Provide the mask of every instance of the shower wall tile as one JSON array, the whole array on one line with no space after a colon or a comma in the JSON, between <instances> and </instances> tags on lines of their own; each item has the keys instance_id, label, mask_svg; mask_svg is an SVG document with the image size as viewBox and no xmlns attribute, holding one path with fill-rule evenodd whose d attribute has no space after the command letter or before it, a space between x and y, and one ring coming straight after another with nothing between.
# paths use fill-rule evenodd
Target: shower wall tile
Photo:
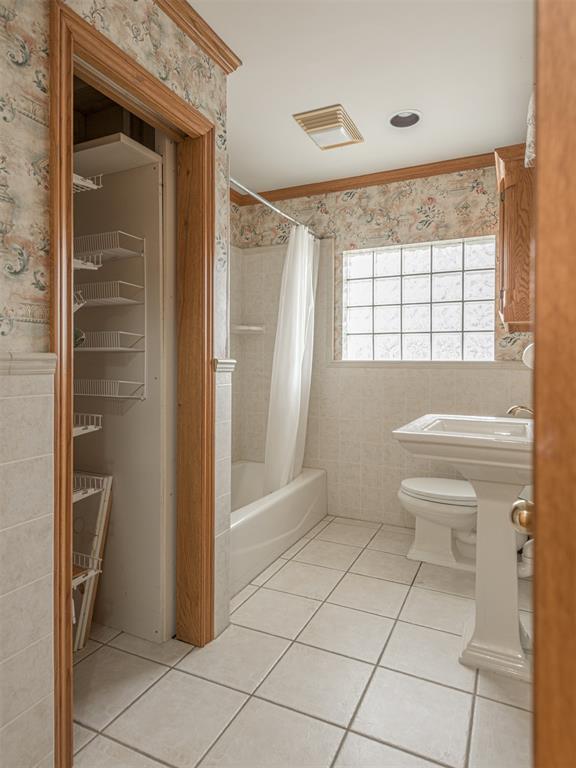
<instances>
[{"instance_id":1,"label":"shower wall tile","mask_svg":"<svg viewBox=\"0 0 576 768\"><path fill-rule=\"evenodd\" d=\"M7 764L33 768L52 751L52 707L53 671L52 635L53 490L53 377L56 356L40 353L0 356L0 433L4 436L0 456L0 753Z\"/></svg>"},{"instance_id":2,"label":"shower wall tile","mask_svg":"<svg viewBox=\"0 0 576 768\"><path fill-rule=\"evenodd\" d=\"M427 412L465 413L483 415L502 415L512 403L531 404L531 373L519 363L509 362L476 367L465 364L423 364L359 365L333 364L331 360L332 315L330 257L325 252L321 258L317 299L314 360L305 459L306 466L326 469L328 476L329 514L413 526L413 518L402 510L397 495L401 479L411 476L457 476L450 465L417 459L407 454L392 437L393 429ZM237 366L233 387L233 460L263 461L270 382L284 246L265 247L255 249L233 249L231 290L238 318L267 326L263 336L235 336L234 341ZM254 286L261 286L262 296L258 299Z\"/></svg>"}]
</instances>

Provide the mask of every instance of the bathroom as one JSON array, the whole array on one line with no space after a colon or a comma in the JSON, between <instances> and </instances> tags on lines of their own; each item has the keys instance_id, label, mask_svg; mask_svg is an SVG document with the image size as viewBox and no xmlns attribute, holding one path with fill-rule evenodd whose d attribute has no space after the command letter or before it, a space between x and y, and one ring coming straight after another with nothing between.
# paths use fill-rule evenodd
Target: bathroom
<instances>
[{"instance_id":1,"label":"bathroom","mask_svg":"<svg viewBox=\"0 0 576 768\"><path fill-rule=\"evenodd\" d=\"M0 422L4 438L0 471L0 768L432 768L566 768L573 764L576 666L564 651L575 624L574 521L565 502L575 480L576 400L571 395L570 329L576 321L572 262L576 195L573 68L576 9L561 0L381 0L273 0L7 0L0 10L0 115Z\"/></svg>"}]
</instances>

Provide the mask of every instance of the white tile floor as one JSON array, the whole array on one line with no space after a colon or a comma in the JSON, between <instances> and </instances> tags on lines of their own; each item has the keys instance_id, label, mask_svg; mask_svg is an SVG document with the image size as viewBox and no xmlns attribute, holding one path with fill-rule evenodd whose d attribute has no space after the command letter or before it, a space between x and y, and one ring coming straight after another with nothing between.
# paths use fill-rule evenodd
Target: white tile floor
<instances>
[{"instance_id":1,"label":"white tile floor","mask_svg":"<svg viewBox=\"0 0 576 768\"><path fill-rule=\"evenodd\" d=\"M75 670L76 768L208 768L430 768L437 765L453 768L530 768L531 685L500 677L476 672L458 664L462 631L473 610L473 575L409 561L405 557L413 533L408 529L352 520L327 518L232 600L232 624L215 642L199 650L174 640L159 646L104 627L94 626L89 646L77 656ZM521 582L521 608L531 610L530 582Z\"/></svg>"}]
</instances>

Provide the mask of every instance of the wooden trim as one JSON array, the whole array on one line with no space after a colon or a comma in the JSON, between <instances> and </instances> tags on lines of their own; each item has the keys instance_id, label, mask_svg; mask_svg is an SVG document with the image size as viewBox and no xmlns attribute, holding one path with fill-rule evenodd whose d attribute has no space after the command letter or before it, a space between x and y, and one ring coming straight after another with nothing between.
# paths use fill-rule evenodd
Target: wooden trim
<instances>
[{"instance_id":1,"label":"wooden trim","mask_svg":"<svg viewBox=\"0 0 576 768\"><path fill-rule=\"evenodd\" d=\"M244 205L251 204L252 200L248 195L243 194L232 188L230 188L230 201L235 204L240 205ZM248 200L248 202L245 201Z\"/></svg>"},{"instance_id":2,"label":"wooden trim","mask_svg":"<svg viewBox=\"0 0 576 768\"><path fill-rule=\"evenodd\" d=\"M211 27L191 6L186 0L155 0L157 6L199 47L217 64L221 67L226 74L230 74L238 68L242 63L240 59L224 42Z\"/></svg>"},{"instance_id":3,"label":"wooden trim","mask_svg":"<svg viewBox=\"0 0 576 768\"><path fill-rule=\"evenodd\" d=\"M572 501L576 480L576 400L574 396L575 365L573 332L576 325L576 272L574 268L574 252L576 244L576 135L573 130L576 119L576 82L573 74L576 69L576 3L560 0L537 0L537 102L536 220L535 407L536 417L535 496L536 522L535 543L535 768L563 768L574 765L576 748L576 663L572 645L576 632L576 521Z\"/></svg>"},{"instance_id":4,"label":"wooden trim","mask_svg":"<svg viewBox=\"0 0 576 768\"><path fill-rule=\"evenodd\" d=\"M490 167L494 165L494 152L487 153L426 164L356 176L266 191L258 193L272 202L316 195L321 195L372 186L468 170ZM239 205L250 205L257 204L249 195L236 193L233 199L231 189L231 200Z\"/></svg>"},{"instance_id":5,"label":"wooden trim","mask_svg":"<svg viewBox=\"0 0 576 768\"><path fill-rule=\"evenodd\" d=\"M72 35L57 3L51 5L50 30L50 204L51 274L51 348L57 357L54 385L55 398L54 403L55 433L54 458L54 662L55 669L54 758L56 768L67 768L73 764L72 720L73 716L72 685L72 661L73 647L72 624L72 479L73 463L72 426L73 400L72 391L73 369L72 255L70 251L72 238L73 53Z\"/></svg>"},{"instance_id":6,"label":"wooden trim","mask_svg":"<svg viewBox=\"0 0 576 768\"><path fill-rule=\"evenodd\" d=\"M526 144L521 142L520 144L510 145L495 149L496 155L504 161L521 159L525 160Z\"/></svg>"},{"instance_id":7,"label":"wooden trim","mask_svg":"<svg viewBox=\"0 0 576 768\"><path fill-rule=\"evenodd\" d=\"M53 0L60 8L60 12L74 40L74 57L75 69L78 74L124 107L177 140L185 136L200 136L212 129L212 122L174 92L92 26L59 0Z\"/></svg>"},{"instance_id":8,"label":"wooden trim","mask_svg":"<svg viewBox=\"0 0 576 768\"><path fill-rule=\"evenodd\" d=\"M212 316L213 277L212 272L214 241L214 133L210 132L199 141L185 140L177 146L178 180L177 194L179 210L186 213L178 221L177 303L178 369L178 413L177 588L177 637L200 647L213 638L213 617L214 585L212 567L214 556L214 516L193 514L195 509L213 508L214 468L214 436L211 427L214 423L214 373L212 367L212 327L204 324L204 318ZM199 199L211 201L204 209L202 217L193 215ZM190 541L203 541L204 547L190 546ZM202 472L195 471L198 464L202 466Z\"/></svg>"},{"instance_id":9,"label":"wooden trim","mask_svg":"<svg viewBox=\"0 0 576 768\"><path fill-rule=\"evenodd\" d=\"M179 637L200 646L213 638L214 562L214 374L211 361L213 331L212 292L215 234L215 188L214 125L58 0L51 0L50 39L50 154L51 184L50 188L52 347L57 356L55 383L55 524L54 574L55 604L55 767L72 767L72 620L71 616L72 550L72 382L73 378L72 239L73 76L76 72L124 106L182 142L178 173L179 269L178 283L188 286L177 311L180 331L188 335L189 345L180 349L179 365L180 399L178 404L180 424L180 446L189 453L179 457L177 593L190 588L194 593L177 595L177 619ZM182 435L183 425L190 434Z\"/></svg>"}]
</instances>

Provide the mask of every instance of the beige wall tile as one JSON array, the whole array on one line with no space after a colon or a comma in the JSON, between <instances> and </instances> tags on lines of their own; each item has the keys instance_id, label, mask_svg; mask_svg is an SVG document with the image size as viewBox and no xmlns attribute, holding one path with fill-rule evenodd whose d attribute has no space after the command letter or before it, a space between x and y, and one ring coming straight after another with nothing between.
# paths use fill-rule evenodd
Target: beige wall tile
<instances>
[{"instance_id":1,"label":"beige wall tile","mask_svg":"<svg viewBox=\"0 0 576 768\"><path fill-rule=\"evenodd\" d=\"M0 531L4 528L53 513L53 459L52 454L28 459L22 459L18 461L0 464Z\"/></svg>"},{"instance_id":2,"label":"beige wall tile","mask_svg":"<svg viewBox=\"0 0 576 768\"><path fill-rule=\"evenodd\" d=\"M53 521L52 514L38 519L0 531L0 596L51 573L52 567L52 543Z\"/></svg>"},{"instance_id":3,"label":"beige wall tile","mask_svg":"<svg viewBox=\"0 0 576 768\"><path fill-rule=\"evenodd\" d=\"M3 765L21 768L35 768L44 759L48 756L52 749L53 735L53 697L51 693L0 730L0 755L2 755Z\"/></svg>"},{"instance_id":4,"label":"beige wall tile","mask_svg":"<svg viewBox=\"0 0 576 768\"><path fill-rule=\"evenodd\" d=\"M50 634L6 660L0 663L0 728L9 723L50 693L53 687L52 662L52 638Z\"/></svg>"},{"instance_id":5,"label":"beige wall tile","mask_svg":"<svg viewBox=\"0 0 576 768\"><path fill-rule=\"evenodd\" d=\"M40 396L0 398L0 432L7 437L0 442L0 463L53 453L53 397L48 395L38 395Z\"/></svg>"},{"instance_id":6,"label":"beige wall tile","mask_svg":"<svg viewBox=\"0 0 576 768\"><path fill-rule=\"evenodd\" d=\"M7 397L33 395L45 395L53 393L53 375L49 373L45 374L29 375L24 374L8 375L0 375L0 397Z\"/></svg>"},{"instance_id":7,"label":"beige wall tile","mask_svg":"<svg viewBox=\"0 0 576 768\"><path fill-rule=\"evenodd\" d=\"M40 579L0 597L0 662L27 646L50 633L52 629L52 603L53 599L52 586L52 575L49 574Z\"/></svg>"}]
</instances>

